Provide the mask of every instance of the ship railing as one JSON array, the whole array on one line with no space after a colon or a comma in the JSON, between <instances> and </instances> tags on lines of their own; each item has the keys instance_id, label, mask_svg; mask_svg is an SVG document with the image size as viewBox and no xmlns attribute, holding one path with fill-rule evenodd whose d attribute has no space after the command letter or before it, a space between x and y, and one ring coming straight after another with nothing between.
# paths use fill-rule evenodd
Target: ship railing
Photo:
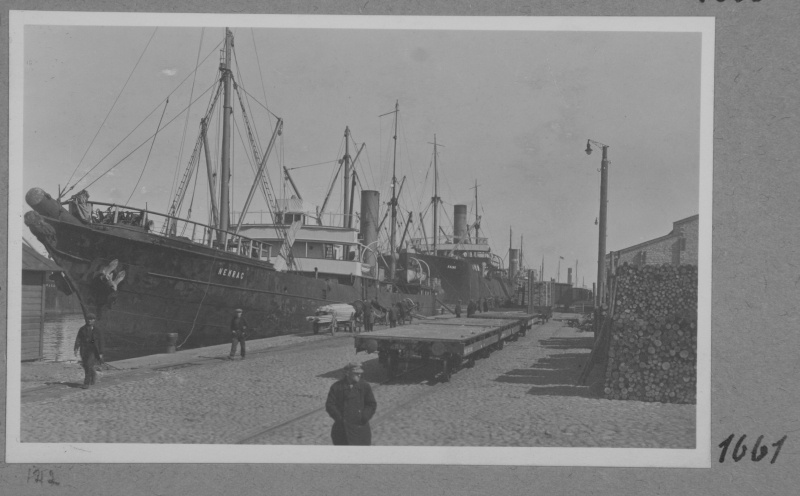
<instances>
[{"instance_id":1,"label":"ship railing","mask_svg":"<svg viewBox=\"0 0 800 496\"><path fill-rule=\"evenodd\" d=\"M92 209L92 223L97 224L103 224L114 225L165 237L179 239L221 250L260 260L270 261L272 245L228 231L190 220L144 209L100 202L89 202Z\"/></svg>"},{"instance_id":2,"label":"ship railing","mask_svg":"<svg viewBox=\"0 0 800 496\"><path fill-rule=\"evenodd\" d=\"M320 215L316 212L311 211L299 212L284 212L274 215L269 211L247 211L243 217L242 225L266 225L275 224L275 218L277 217L283 221L278 224L285 225L289 225L295 220L297 220L296 216L300 215L304 216L304 225L316 225L330 227L342 227L344 223L345 214L339 213L324 213ZM352 226L358 226L359 214L355 213L352 216ZM241 212L233 212L233 222L238 223L239 219L242 215ZM284 214L288 217L284 221Z\"/></svg>"},{"instance_id":3,"label":"ship railing","mask_svg":"<svg viewBox=\"0 0 800 496\"><path fill-rule=\"evenodd\" d=\"M456 237L449 235L441 236L436 240L438 245L446 244L480 245L488 245L489 243L488 238L483 237L463 239L457 242ZM434 237L428 237L426 238L412 238L411 243L415 248L420 247L433 246Z\"/></svg>"}]
</instances>

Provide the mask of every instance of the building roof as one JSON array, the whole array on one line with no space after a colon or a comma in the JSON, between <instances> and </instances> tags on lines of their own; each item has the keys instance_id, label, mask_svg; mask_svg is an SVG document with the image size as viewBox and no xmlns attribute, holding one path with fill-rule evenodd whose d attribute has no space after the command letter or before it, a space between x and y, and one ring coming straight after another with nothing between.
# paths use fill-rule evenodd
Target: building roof
<instances>
[{"instance_id":1,"label":"building roof","mask_svg":"<svg viewBox=\"0 0 800 496\"><path fill-rule=\"evenodd\" d=\"M22 270L43 271L62 271L62 269L53 261L47 258L28 245L24 243L22 245Z\"/></svg>"}]
</instances>

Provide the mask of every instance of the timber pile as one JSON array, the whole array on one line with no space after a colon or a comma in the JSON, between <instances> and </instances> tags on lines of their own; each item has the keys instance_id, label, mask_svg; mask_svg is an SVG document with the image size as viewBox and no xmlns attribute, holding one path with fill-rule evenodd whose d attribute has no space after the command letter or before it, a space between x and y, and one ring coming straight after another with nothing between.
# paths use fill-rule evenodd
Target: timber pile
<instances>
[{"instance_id":1,"label":"timber pile","mask_svg":"<svg viewBox=\"0 0 800 496\"><path fill-rule=\"evenodd\" d=\"M696 403L697 291L697 267L688 265L677 266L669 265L640 267L624 265L617 268L616 277L617 290L604 393L608 399L620 399L677 403Z\"/></svg>"}]
</instances>

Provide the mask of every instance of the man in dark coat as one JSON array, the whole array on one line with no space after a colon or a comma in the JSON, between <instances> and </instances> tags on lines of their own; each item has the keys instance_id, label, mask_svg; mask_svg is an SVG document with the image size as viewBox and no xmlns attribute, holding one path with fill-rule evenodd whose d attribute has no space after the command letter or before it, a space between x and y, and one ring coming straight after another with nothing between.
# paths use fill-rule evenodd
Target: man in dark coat
<instances>
[{"instance_id":1,"label":"man in dark coat","mask_svg":"<svg viewBox=\"0 0 800 496\"><path fill-rule=\"evenodd\" d=\"M96 316L90 313L86 315L86 324L80 328L76 337L74 348L74 352L76 357L80 351L81 360L85 375L84 383L82 388L87 389L90 385L95 385L97 376L95 367L103 363L103 338L102 331L95 326Z\"/></svg>"},{"instance_id":2,"label":"man in dark coat","mask_svg":"<svg viewBox=\"0 0 800 496\"><path fill-rule=\"evenodd\" d=\"M389 306L388 315L389 324L390 328L392 328L396 327L397 319L397 313L396 306L394 305Z\"/></svg>"},{"instance_id":3,"label":"man in dark coat","mask_svg":"<svg viewBox=\"0 0 800 496\"><path fill-rule=\"evenodd\" d=\"M467 307L467 317L471 317L474 315L475 311L475 303L471 300L470 300Z\"/></svg>"},{"instance_id":4,"label":"man in dark coat","mask_svg":"<svg viewBox=\"0 0 800 496\"><path fill-rule=\"evenodd\" d=\"M229 356L229 360L233 360L236 353L237 343L241 343L241 358L245 360L246 348L246 339L248 323L244 317L242 317L243 309L236 309L231 322L231 348Z\"/></svg>"},{"instance_id":5,"label":"man in dark coat","mask_svg":"<svg viewBox=\"0 0 800 496\"><path fill-rule=\"evenodd\" d=\"M398 322L401 326L405 324L405 308L402 302L398 302L397 305L397 316Z\"/></svg>"},{"instance_id":6,"label":"man in dark coat","mask_svg":"<svg viewBox=\"0 0 800 496\"><path fill-rule=\"evenodd\" d=\"M458 301L455 307L455 316L460 319L462 310L461 304L461 300L458 300Z\"/></svg>"},{"instance_id":7,"label":"man in dark coat","mask_svg":"<svg viewBox=\"0 0 800 496\"><path fill-rule=\"evenodd\" d=\"M334 421L331 431L331 437L334 445L356 445L367 446L371 445L371 430L369 422L378 407L370 385L360 379L363 371L360 363L352 362L345 367L345 377L334 383L329 391L326 403L326 411Z\"/></svg>"},{"instance_id":8,"label":"man in dark coat","mask_svg":"<svg viewBox=\"0 0 800 496\"><path fill-rule=\"evenodd\" d=\"M372 327L374 319L373 309L371 303L365 306L363 317L364 328L365 332L370 332L374 329Z\"/></svg>"}]
</instances>

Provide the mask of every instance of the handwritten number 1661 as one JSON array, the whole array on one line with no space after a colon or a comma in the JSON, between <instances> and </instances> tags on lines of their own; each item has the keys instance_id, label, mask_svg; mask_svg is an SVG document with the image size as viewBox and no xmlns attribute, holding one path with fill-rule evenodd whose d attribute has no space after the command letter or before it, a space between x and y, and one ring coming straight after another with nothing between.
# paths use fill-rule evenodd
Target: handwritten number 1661
<instances>
[{"instance_id":1,"label":"handwritten number 1661","mask_svg":"<svg viewBox=\"0 0 800 496\"><path fill-rule=\"evenodd\" d=\"M751 461L758 462L767 456L769 450L766 445L761 444L764 437L762 434L757 439L751 453ZM734 462L738 462L747 454L747 447L744 443L747 435L742 435L735 445L731 456ZM732 434L718 445L722 450L719 460L720 463L723 463L729 448L736 435ZM788 435L784 435L781 439L771 445L777 449L769 462L774 464Z\"/></svg>"}]
</instances>

